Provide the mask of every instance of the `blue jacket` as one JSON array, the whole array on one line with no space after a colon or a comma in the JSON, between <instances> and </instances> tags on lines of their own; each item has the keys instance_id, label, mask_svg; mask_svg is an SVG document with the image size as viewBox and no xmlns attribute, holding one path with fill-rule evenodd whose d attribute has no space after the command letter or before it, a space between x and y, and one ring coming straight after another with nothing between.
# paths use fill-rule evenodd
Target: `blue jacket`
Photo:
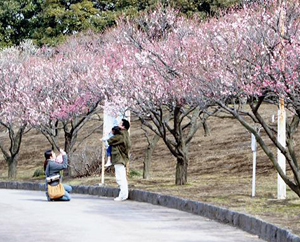
<instances>
[{"instance_id":1,"label":"blue jacket","mask_svg":"<svg viewBox=\"0 0 300 242\"><path fill-rule=\"evenodd\" d=\"M68 159L66 154L62 156L63 158L63 163L61 163L61 164L49 159L46 168L45 173L46 177L49 177L55 175L59 175L61 170L66 169L68 165ZM58 181L54 181L49 184L53 185L57 185L58 183ZM46 188L48 184L46 180Z\"/></svg>"}]
</instances>

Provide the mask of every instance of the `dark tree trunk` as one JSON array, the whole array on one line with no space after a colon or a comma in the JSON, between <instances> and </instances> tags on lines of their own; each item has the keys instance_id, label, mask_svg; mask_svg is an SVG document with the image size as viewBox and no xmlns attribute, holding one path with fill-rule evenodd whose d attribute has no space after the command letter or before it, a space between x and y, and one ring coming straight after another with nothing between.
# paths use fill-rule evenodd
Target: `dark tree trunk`
<instances>
[{"instance_id":1,"label":"dark tree trunk","mask_svg":"<svg viewBox=\"0 0 300 242\"><path fill-rule=\"evenodd\" d=\"M143 165L144 163L143 170L143 179L149 179L150 175L151 164L151 160L154 149L156 146L156 145L160 138L161 137L157 135L156 134L150 142L148 138L148 143L149 143L147 148L145 152L145 155Z\"/></svg>"},{"instance_id":2,"label":"dark tree trunk","mask_svg":"<svg viewBox=\"0 0 300 242\"><path fill-rule=\"evenodd\" d=\"M187 174L188 162L188 158L186 157L178 157L177 160L176 171L175 184L178 185L183 185L187 183Z\"/></svg>"},{"instance_id":3,"label":"dark tree trunk","mask_svg":"<svg viewBox=\"0 0 300 242\"><path fill-rule=\"evenodd\" d=\"M65 132L65 148L64 148L66 153L68 154L68 167L65 171L64 169L64 176L69 177L73 176L72 175L72 170L71 163L72 163L70 159L71 148L72 138L72 134L70 133Z\"/></svg>"},{"instance_id":4,"label":"dark tree trunk","mask_svg":"<svg viewBox=\"0 0 300 242\"><path fill-rule=\"evenodd\" d=\"M72 136L73 135L69 133L65 133L65 146L64 148L65 152L69 154L71 149Z\"/></svg>"},{"instance_id":5,"label":"dark tree trunk","mask_svg":"<svg viewBox=\"0 0 300 242\"><path fill-rule=\"evenodd\" d=\"M153 151L154 150L149 147L151 146L148 146L147 151L146 149L144 158L143 167L143 179L149 179L150 175L151 163L151 158Z\"/></svg>"},{"instance_id":6,"label":"dark tree trunk","mask_svg":"<svg viewBox=\"0 0 300 242\"><path fill-rule=\"evenodd\" d=\"M10 142L10 146L7 150L0 141L0 149L2 152L6 162L7 162L8 166L8 178L11 179L15 179L17 174L17 161L21 145L22 138L25 131L26 125L26 124L17 128L17 132L12 125L6 125L2 123L1 124L7 129L9 136Z\"/></svg>"},{"instance_id":7,"label":"dark tree trunk","mask_svg":"<svg viewBox=\"0 0 300 242\"><path fill-rule=\"evenodd\" d=\"M185 185L187 182L187 175L188 171L187 171L189 159L188 158L188 146L184 145L186 144L181 144L177 149L178 153L177 158L176 170L175 183L177 185Z\"/></svg>"},{"instance_id":8,"label":"dark tree trunk","mask_svg":"<svg viewBox=\"0 0 300 242\"><path fill-rule=\"evenodd\" d=\"M150 114L146 118L139 116L142 122L142 124L146 126L162 139L172 154L177 159L177 163L175 177L176 177L175 182L176 185L182 185L186 184L187 180L188 154L188 146L196 132L202 124L202 122L199 122L200 109L197 107L182 106L179 102L178 105L169 107L163 106L154 110L150 110ZM152 122L148 122L149 119ZM148 169L145 166L144 169Z\"/></svg>"},{"instance_id":9,"label":"dark tree trunk","mask_svg":"<svg viewBox=\"0 0 300 242\"><path fill-rule=\"evenodd\" d=\"M210 130L208 125L205 119L202 123L204 131L204 135L205 137L210 136Z\"/></svg>"},{"instance_id":10,"label":"dark tree trunk","mask_svg":"<svg viewBox=\"0 0 300 242\"><path fill-rule=\"evenodd\" d=\"M7 161L8 167L8 178L11 179L15 179L17 174L17 156L12 156L14 157L10 157Z\"/></svg>"}]
</instances>

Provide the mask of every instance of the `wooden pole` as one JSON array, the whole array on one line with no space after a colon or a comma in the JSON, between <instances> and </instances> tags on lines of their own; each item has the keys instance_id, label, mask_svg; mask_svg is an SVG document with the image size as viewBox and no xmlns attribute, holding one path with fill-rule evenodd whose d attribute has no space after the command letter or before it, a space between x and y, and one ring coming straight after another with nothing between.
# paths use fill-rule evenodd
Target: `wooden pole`
<instances>
[{"instance_id":1,"label":"wooden pole","mask_svg":"<svg viewBox=\"0 0 300 242\"><path fill-rule=\"evenodd\" d=\"M280 144L284 147L286 147L286 115L284 107L284 99L280 98L279 104L278 117L278 121L277 138ZM280 3L280 13L279 26L280 30L281 46L280 54L281 62L281 72L284 73L285 67L285 62L284 41L285 27L284 23L285 19L285 4L284 0L280 0L279 5ZM282 178L281 178L279 174L276 176L278 177L277 182L278 183L277 188L277 199L286 199L286 185ZM283 171L285 174L286 172L286 161L284 156L280 150L278 148L277 153L277 157L278 163Z\"/></svg>"},{"instance_id":2,"label":"wooden pole","mask_svg":"<svg viewBox=\"0 0 300 242\"><path fill-rule=\"evenodd\" d=\"M105 163L105 145L103 141L102 144L102 157L101 168L102 166L101 171L101 184L104 185L105 180L104 182L105 177L104 179L105 171L105 165L104 167Z\"/></svg>"},{"instance_id":3,"label":"wooden pole","mask_svg":"<svg viewBox=\"0 0 300 242\"><path fill-rule=\"evenodd\" d=\"M278 134L277 138L280 144L284 147L286 147L286 115L284 107L284 99L280 99L280 102L278 114ZM286 184L278 173L278 179L277 199L286 199ZM286 162L285 157L279 149L277 151L277 158L279 166L280 166L284 173L286 173Z\"/></svg>"},{"instance_id":4,"label":"wooden pole","mask_svg":"<svg viewBox=\"0 0 300 242\"><path fill-rule=\"evenodd\" d=\"M98 184L103 186L105 183L105 154L106 153L105 150L105 144L102 140L101 144L102 142L102 150L101 154L102 152L101 167L101 182L102 183ZM102 137L105 137L106 133L106 128L105 126L107 121L106 120L105 107L104 105L103 112L103 128Z\"/></svg>"},{"instance_id":5,"label":"wooden pole","mask_svg":"<svg viewBox=\"0 0 300 242\"><path fill-rule=\"evenodd\" d=\"M113 125L113 119L108 113L107 109L106 109L108 105L106 102L103 109L103 137L107 137L109 133L110 132ZM101 173L101 184L99 185L104 185L105 183L105 163L106 149L105 144L106 143L102 142L102 157L101 168L102 166Z\"/></svg>"},{"instance_id":6,"label":"wooden pole","mask_svg":"<svg viewBox=\"0 0 300 242\"><path fill-rule=\"evenodd\" d=\"M131 116L130 118L131 113L128 109L125 113L125 117L128 121L130 124ZM126 166L126 171L127 177L128 177L130 170L130 166L129 162L130 164L130 160L127 165ZM130 135L130 128L128 131L129 137ZM130 155L129 158L130 159Z\"/></svg>"},{"instance_id":7,"label":"wooden pole","mask_svg":"<svg viewBox=\"0 0 300 242\"><path fill-rule=\"evenodd\" d=\"M255 191L256 175L256 154L257 148L256 139L253 133L251 133L251 147L253 154L253 168L252 185L252 197L255 197Z\"/></svg>"}]
</instances>

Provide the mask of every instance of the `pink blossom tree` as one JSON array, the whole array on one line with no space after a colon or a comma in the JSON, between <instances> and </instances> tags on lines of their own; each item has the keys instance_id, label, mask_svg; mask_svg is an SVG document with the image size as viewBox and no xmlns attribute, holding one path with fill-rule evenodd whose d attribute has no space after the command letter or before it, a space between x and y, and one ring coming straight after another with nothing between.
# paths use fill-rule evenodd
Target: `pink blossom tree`
<instances>
[{"instance_id":1,"label":"pink blossom tree","mask_svg":"<svg viewBox=\"0 0 300 242\"><path fill-rule=\"evenodd\" d=\"M31 116L31 113L26 104L30 99L30 85L24 77L24 73L26 68L26 61L34 55L37 51L33 45L29 42L24 42L18 47L13 47L1 50L0 55L0 125L2 133L0 141L0 148L8 167L8 177L11 179L16 178L17 172L17 163L23 136L28 129L28 120ZM10 142L5 142L5 140L9 140Z\"/></svg>"},{"instance_id":2,"label":"pink blossom tree","mask_svg":"<svg viewBox=\"0 0 300 242\"><path fill-rule=\"evenodd\" d=\"M111 80L117 93L115 97L121 96L125 97L131 110L139 117L143 124L160 137L177 160L175 184L182 185L186 183L189 159L188 152L189 145L195 133L202 124L199 116L204 113L206 102L199 104L201 97L195 95L190 76L186 74L193 68L194 57L193 50L196 41L192 22L181 17L175 12L170 10L161 9L144 16L134 22L121 22L118 27L107 35L107 39L114 39L108 45L106 62L107 70L106 79Z\"/></svg>"},{"instance_id":3,"label":"pink blossom tree","mask_svg":"<svg viewBox=\"0 0 300 242\"><path fill-rule=\"evenodd\" d=\"M54 148L58 148L59 144L58 137L59 131L62 130L64 134L64 148L70 157L77 147L75 145L77 141L78 135L86 123L100 111L99 105L105 94L99 91L96 94L91 88L94 82L100 83L99 72L102 66L98 66L99 61L99 57L98 53L99 49L98 43L89 36L81 36L71 38L64 44L54 49L43 48L37 57L31 60L31 68L27 68L27 78L34 80L34 89L36 93L31 104L31 108L36 114L36 123L30 122L40 129L52 146ZM96 127L87 135L83 139L91 135L95 130L100 128L102 124ZM69 175L73 171L69 168ZM68 162L71 168L72 162Z\"/></svg>"},{"instance_id":4,"label":"pink blossom tree","mask_svg":"<svg viewBox=\"0 0 300 242\"><path fill-rule=\"evenodd\" d=\"M283 6L274 1L268 1L264 6L253 4L241 10L235 11L217 20L211 20L201 26L202 38L203 45L201 50L207 57L207 61L199 62L199 67L193 75L198 87L199 92L215 102L226 112L233 116L249 131L254 134L258 142L284 181L296 194L300 197L300 180L299 165L295 149L294 136L299 124L299 94L300 52L299 25L300 7L298 1L289 1ZM284 98L286 108L292 113L287 123L287 141L286 148L277 141L277 131L261 113L263 103L273 104L277 106L280 98ZM291 171L285 174L279 165L272 147L278 148L285 156ZM268 139L263 138L256 128L258 125L263 129ZM249 110L240 108L246 99ZM283 32L281 26L285 27ZM271 146L268 141L272 142Z\"/></svg>"}]
</instances>

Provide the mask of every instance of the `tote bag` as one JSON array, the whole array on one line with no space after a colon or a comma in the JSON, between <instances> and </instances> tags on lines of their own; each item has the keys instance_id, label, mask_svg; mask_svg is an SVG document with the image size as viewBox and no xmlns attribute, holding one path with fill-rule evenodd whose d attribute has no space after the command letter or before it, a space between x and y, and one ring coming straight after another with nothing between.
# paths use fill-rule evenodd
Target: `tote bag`
<instances>
[{"instance_id":1,"label":"tote bag","mask_svg":"<svg viewBox=\"0 0 300 242\"><path fill-rule=\"evenodd\" d=\"M60 182L61 183L56 184L58 185L52 186L48 184L48 194L51 199L57 199L63 196L64 196L65 192L65 190L62 183Z\"/></svg>"}]
</instances>

